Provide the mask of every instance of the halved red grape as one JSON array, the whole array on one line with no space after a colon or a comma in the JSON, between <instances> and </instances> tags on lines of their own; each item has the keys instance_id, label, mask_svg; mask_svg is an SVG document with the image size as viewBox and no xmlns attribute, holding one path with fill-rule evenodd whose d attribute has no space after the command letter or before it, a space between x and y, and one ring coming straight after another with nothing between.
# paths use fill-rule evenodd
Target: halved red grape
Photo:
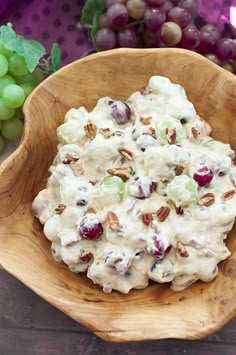
<instances>
[{"instance_id":1,"label":"halved red grape","mask_svg":"<svg viewBox=\"0 0 236 355\"><path fill-rule=\"evenodd\" d=\"M79 227L79 233L82 238L90 240L96 240L100 238L103 233L103 228L101 223L97 223L85 216L82 220Z\"/></svg>"},{"instance_id":2,"label":"halved red grape","mask_svg":"<svg viewBox=\"0 0 236 355\"><path fill-rule=\"evenodd\" d=\"M155 31L164 23L166 19L166 15L165 12L160 9L156 8L149 8L145 11L144 16L144 22L147 27L153 31Z\"/></svg>"},{"instance_id":3,"label":"halved red grape","mask_svg":"<svg viewBox=\"0 0 236 355\"><path fill-rule=\"evenodd\" d=\"M201 36L199 31L198 30L195 25L191 24L190 24L182 30L182 38L180 43L183 48L190 49L194 49L199 45Z\"/></svg>"},{"instance_id":4,"label":"halved red grape","mask_svg":"<svg viewBox=\"0 0 236 355\"><path fill-rule=\"evenodd\" d=\"M155 183L153 183L150 177L146 176L141 176L143 177L135 177L129 181L129 189L130 195L136 198L141 199L145 199L150 197L154 190L156 186Z\"/></svg>"},{"instance_id":5,"label":"halved red grape","mask_svg":"<svg viewBox=\"0 0 236 355\"><path fill-rule=\"evenodd\" d=\"M176 6L169 11L167 16L168 20L169 21L177 23L181 28L183 28L187 26L191 21L192 20L191 15L188 11L180 7Z\"/></svg>"},{"instance_id":6,"label":"halved red grape","mask_svg":"<svg viewBox=\"0 0 236 355\"><path fill-rule=\"evenodd\" d=\"M193 179L197 182L200 187L203 187L209 184L212 180L214 176L213 172L209 167L205 166L204 166L197 170L197 172L193 175Z\"/></svg>"},{"instance_id":7,"label":"halved red grape","mask_svg":"<svg viewBox=\"0 0 236 355\"><path fill-rule=\"evenodd\" d=\"M128 12L126 6L122 4L118 3L110 6L109 7L107 11L107 16L112 26L118 26L118 27L122 26L126 24L128 20Z\"/></svg>"},{"instance_id":8,"label":"halved red grape","mask_svg":"<svg viewBox=\"0 0 236 355\"><path fill-rule=\"evenodd\" d=\"M152 248L148 248L148 250L147 250L149 254L159 259L161 259L165 257L170 251L172 247L169 243L167 239L157 235L153 237L153 243Z\"/></svg>"},{"instance_id":9,"label":"halved red grape","mask_svg":"<svg viewBox=\"0 0 236 355\"><path fill-rule=\"evenodd\" d=\"M110 105L111 111L111 115L118 125L122 125L128 123L131 119L132 112L129 106L125 103L121 101L115 101Z\"/></svg>"}]
</instances>

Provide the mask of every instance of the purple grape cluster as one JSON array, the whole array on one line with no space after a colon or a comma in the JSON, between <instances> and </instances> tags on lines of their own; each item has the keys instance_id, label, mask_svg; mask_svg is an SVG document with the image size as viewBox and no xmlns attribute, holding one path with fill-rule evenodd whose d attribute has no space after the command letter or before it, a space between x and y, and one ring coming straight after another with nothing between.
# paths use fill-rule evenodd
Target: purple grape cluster
<instances>
[{"instance_id":1,"label":"purple grape cluster","mask_svg":"<svg viewBox=\"0 0 236 355\"><path fill-rule=\"evenodd\" d=\"M134 48L177 47L189 49L198 52L217 64L232 72L236 73L236 42L234 34L227 27L223 33L220 33L216 26L212 24L207 24L199 17L198 0L105 0L106 10L101 15L99 19L99 29L94 40L94 45L98 51L107 50L119 47Z\"/></svg>"}]
</instances>

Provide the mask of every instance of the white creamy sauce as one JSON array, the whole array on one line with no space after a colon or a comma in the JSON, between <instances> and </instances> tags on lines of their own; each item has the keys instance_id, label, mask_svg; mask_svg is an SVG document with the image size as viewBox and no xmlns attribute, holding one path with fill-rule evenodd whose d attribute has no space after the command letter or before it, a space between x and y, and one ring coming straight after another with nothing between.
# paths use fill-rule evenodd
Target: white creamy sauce
<instances>
[{"instance_id":1,"label":"white creamy sauce","mask_svg":"<svg viewBox=\"0 0 236 355\"><path fill-rule=\"evenodd\" d=\"M234 154L229 145L215 140L209 136L212 128L196 114L194 107L188 100L183 88L164 77L152 76L146 89L135 92L127 99L126 104L108 97L100 99L94 109L90 113L83 107L69 110L65 117L65 121L58 129L58 152L49 170L51 174L48 180L46 188L40 192L33 202L33 212L44 226L44 234L51 243L52 253L56 261L66 263L72 272L87 272L87 276L96 284L100 285L106 293L116 290L127 294L132 288L139 289L146 287L150 279L160 283L171 282L171 288L177 291L185 288L198 280L209 282L217 276L218 271L217 264L229 256L230 252L225 244L226 235L232 228L236 215L236 168L232 161Z\"/></svg>"}]
</instances>

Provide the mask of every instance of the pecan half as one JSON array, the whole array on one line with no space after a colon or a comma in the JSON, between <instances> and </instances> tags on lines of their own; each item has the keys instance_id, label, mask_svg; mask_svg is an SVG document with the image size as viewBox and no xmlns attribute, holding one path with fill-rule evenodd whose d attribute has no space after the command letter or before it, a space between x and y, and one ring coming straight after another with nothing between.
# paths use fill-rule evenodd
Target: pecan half
<instances>
[{"instance_id":1,"label":"pecan half","mask_svg":"<svg viewBox=\"0 0 236 355\"><path fill-rule=\"evenodd\" d=\"M116 231L115 232L119 230L120 226L119 220L117 216L114 212L110 211L107 213L107 217L108 219L109 225L112 231Z\"/></svg>"},{"instance_id":2,"label":"pecan half","mask_svg":"<svg viewBox=\"0 0 236 355\"><path fill-rule=\"evenodd\" d=\"M177 215L183 215L184 211L184 209L180 206L176 207L178 206L175 206L175 210Z\"/></svg>"},{"instance_id":3,"label":"pecan half","mask_svg":"<svg viewBox=\"0 0 236 355\"><path fill-rule=\"evenodd\" d=\"M94 255L90 252L84 251L83 252L80 257L80 261L84 262L82 263L86 263L90 262L93 256Z\"/></svg>"},{"instance_id":4,"label":"pecan half","mask_svg":"<svg viewBox=\"0 0 236 355\"><path fill-rule=\"evenodd\" d=\"M166 128L166 137L169 144L175 144L177 135L176 133L176 129L174 128Z\"/></svg>"},{"instance_id":5,"label":"pecan half","mask_svg":"<svg viewBox=\"0 0 236 355\"><path fill-rule=\"evenodd\" d=\"M61 213L65 210L66 206L65 204L60 204L55 208L55 212L58 214L63 214Z\"/></svg>"},{"instance_id":6,"label":"pecan half","mask_svg":"<svg viewBox=\"0 0 236 355\"><path fill-rule=\"evenodd\" d=\"M178 176L182 174L185 168L184 166L180 165L178 166L176 166L175 169L175 175Z\"/></svg>"},{"instance_id":7,"label":"pecan half","mask_svg":"<svg viewBox=\"0 0 236 355\"><path fill-rule=\"evenodd\" d=\"M152 127L150 127L146 130L148 131L143 132L143 135L146 135L155 136L155 129Z\"/></svg>"},{"instance_id":8,"label":"pecan half","mask_svg":"<svg viewBox=\"0 0 236 355\"><path fill-rule=\"evenodd\" d=\"M232 198L233 198L233 195L234 197L236 191L234 190L230 190L224 193L223 194L221 198L223 201L226 201Z\"/></svg>"},{"instance_id":9,"label":"pecan half","mask_svg":"<svg viewBox=\"0 0 236 355\"><path fill-rule=\"evenodd\" d=\"M140 117L140 121L145 125L149 125L151 123L152 117L151 116L149 117Z\"/></svg>"},{"instance_id":10,"label":"pecan half","mask_svg":"<svg viewBox=\"0 0 236 355\"><path fill-rule=\"evenodd\" d=\"M93 124L89 119L88 122L84 127L86 135L88 138L93 139L95 138L97 131L97 126Z\"/></svg>"},{"instance_id":11,"label":"pecan half","mask_svg":"<svg viewBox=\"0 0 236 355\"><path fill-rule=\"evenodd\" d=\"M178 241L177 242L177 246L176 244L177 251L181 257L188 257L189 255L189 254L182 242Z\"/></svg>"},{"instance_id":12,"label":"pecan half","mask_svg":"<svg viewBox=\"0 0 236 355\"><path fill-rule=\"evenodd\" d=\"M142 219L143 223L147 226L150 226L151 222L152 224L153 218L153 217L151 213L147 213L142 215Z\"/></svg>"},{"instance_id":13,"label":"pecan half","mask_svg":"<svg viewBox=\"0 0 236 355\"><path fill-rule=\"evenodd\" d=\"M199 137L197 136L200 135L200 131L194 127L191 128L193 129L191 129L193 137L195 138Z\"/></svg>"},{"instance_id":14,"label":"pecan half","mask_svg":"<svg viewBox=\"0 0 236 355\"><path fill-rule=\"evenodd\" d=\"M169 207L161 206L156 212L157 217L160 222L164 222L168 216L170 212L170 208Z\"/></svg>"},{"instance_id":15,"label":"pecan half","mask_svg":"<svg viewBox=\"0 0 236 355\"><path fill-rule=\"evenodd\" d=\"M109 137L113 136L113 132L109 129L111 128L100 128L99 130L99 134L100 132L103 136L108 137Z\"/></svg>"},{"instance_id":16,"label":"pecan half","mask_svg":"<svg viewBox=\"0 0 236 355\"><path fill-rule=\"evenodd\" d=\"M118 150L118 152L122 155L128 160L132 160L133 158L133 153L129 150L123 147L119 147Z\"/></svg>"},{"instance_id":17,"label":"pecan half","mask_svg":"<svg viewBox=\"0 0 236 355\"><path fill-rule=\"evenodd\" d=\"M200 206L204 206L208 207L213 204L214 204L215 200L215 195L212 193L206 193L205 195L201 196L199 200L198 199L198 203Z\"/></svg>"},{"instance_id":18,"label":"pecan half","mask_svg":"<svg viewBox=\"0 0 236 355\"><path fill-rule=\"evenodd\" d=\"M142 95L146 95L152 92L153 91L150 87L146 86L147 87L142 87L140 90L140 94Z\"/></svg>"},{"instance_id":19,"label":"pecan half","mask_svg":"<svg viewBox=\"0 0 236 355\"><path fill-rule=\"evenodd\" d=\"M75 162L79 160L79 157L76 157L69 154L65 154L64 158L62 162L64 164L70 164L72 161Z\"/></svg>"},{"instance_id":20,"label":"pecan half","mask_svg":"<svg viewBox=\"0 0 236 355\"><path fill-rule=\"evenodd\" d=\"M127 167L123 167L119 168L115 168L107 169L107 172L111 175L120 177L123 181L127 181L130 177L131 173L131 169Z\"/></svg>"},{"instance_id":21,"label":"pecan half","mask_svg":"<svg viewBox=\"0 0 236 355\"><path fill-rule=\"evenodd\" d=\"M71 161L70 166L76 176L81 176L83 172L83 171L78 162L76 161Z\"/></svg>"}]
</instances>

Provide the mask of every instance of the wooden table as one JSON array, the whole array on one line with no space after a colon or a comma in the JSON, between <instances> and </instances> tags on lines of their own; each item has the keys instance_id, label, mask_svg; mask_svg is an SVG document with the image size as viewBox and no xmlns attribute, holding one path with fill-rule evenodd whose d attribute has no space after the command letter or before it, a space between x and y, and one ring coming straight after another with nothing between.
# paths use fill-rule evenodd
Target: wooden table
<instances>
[{"instance_id":1,"label":"wooden table","mask_svg":"<svg viewBox=\"0 0 236 355\"><path fill-rule=\"evenodd\" d=\"M93 334L85 328L68 317L35 294L23 284L3 270L0 270L0 355L30 355L34 354L41 355L89 355L93 354L110 355L134 355L139 354L143 355L156 354L160 355L191 354L210 354L215 355L219 354L236 355L236 319L233 320L223 328L216 333L200 341L191 341L169 340L153 341L137 343L113 344L107 343Z\"/></svg>"}]
</instances>

